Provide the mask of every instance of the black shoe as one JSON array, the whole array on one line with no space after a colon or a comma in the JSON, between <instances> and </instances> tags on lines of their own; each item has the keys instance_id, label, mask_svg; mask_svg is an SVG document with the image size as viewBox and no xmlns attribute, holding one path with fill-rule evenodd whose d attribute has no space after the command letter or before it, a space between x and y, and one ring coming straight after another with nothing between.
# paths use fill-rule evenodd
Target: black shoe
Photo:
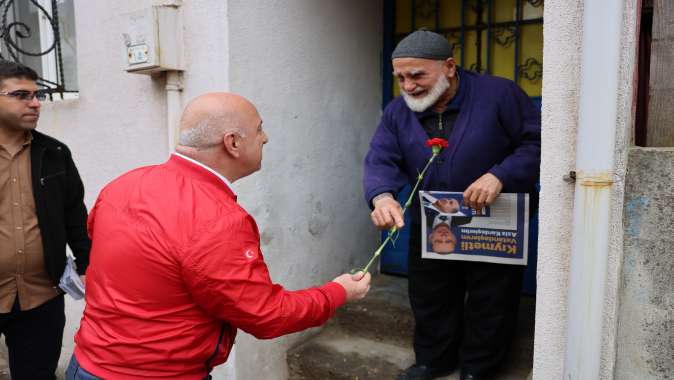
<instances>
[{"instance_id":1,"label":"black shoe","mask_svg":"<svg viewBox=\"0 0 674 380\"><path fill-rule=\"evenodd\" d=\"M434 368L429 367L425 365L416 365L416 364L403 371L395 380L431 380L440 377L447 376L453 372L453 369L445 370Z\"/></svg>"},{"instance_id":2,"label":"black shoe","mask_svg":"<svg viewBox=\"0 0 674 380\"><path fill-rule=\"evenodd\" d=\"M486 379L482 377L462 369L460 377L460 380L483 380Z\"/></svg>"}]
</instances>

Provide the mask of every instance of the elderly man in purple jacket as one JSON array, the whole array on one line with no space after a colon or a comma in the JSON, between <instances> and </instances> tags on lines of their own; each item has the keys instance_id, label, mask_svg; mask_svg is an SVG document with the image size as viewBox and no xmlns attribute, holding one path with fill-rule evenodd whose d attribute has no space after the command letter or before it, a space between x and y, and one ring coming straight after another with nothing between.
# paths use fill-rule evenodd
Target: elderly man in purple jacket
<instances>
[{"instance_id":1,"label":"elderly man in purple jacket","mask_svg":"<svg viewBox=\"0 0 674 380\"><path fill-rule=\"evenodd\" d=\"M372 209L371 219L378 228L387 229L393 226L403 227L401 207L394 197L401 188L416 181L418 173L429 159L431 152L424 144L427 139L436 137L448 139L449 145L430 168L420 189L425 190L464 192L464 203L476 209L492 203L501 192L534 193L539 174L540 156L540 112L525 93L512 81L462 70L454 62L450 45L441 35L428 31L416 31L401 41L392 54L392 63L402 94L387 106L371 142L364 169L364 188L366 200ZM416 363L398 376L400 380L431 379L447 375L460 365L462 380L491 378L505 359L515 329L523 267L511 265L425 259L421 258L421 226L418 199L416 195L411 212L409 259L409 295L415 319L414 344Z\"/></svg>"}]
</instances>

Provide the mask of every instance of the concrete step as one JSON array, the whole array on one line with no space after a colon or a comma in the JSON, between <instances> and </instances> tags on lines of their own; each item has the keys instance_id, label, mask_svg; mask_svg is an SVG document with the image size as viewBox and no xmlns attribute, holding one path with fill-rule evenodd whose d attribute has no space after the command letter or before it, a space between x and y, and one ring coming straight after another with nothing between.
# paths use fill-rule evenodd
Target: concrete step
<instances>
[{"instance_id":1,"label":"concrete step","mask_svg":"<svg viewBox=\"0 0 674 380\"><path fill-rule=\"evenodd\" d=\"M393 276L379 275L374 277L371 291L365 299L346 305L338 310L337 315L322 329L321 333L299 346L288 351L287 358L289 370L289 380L371 380L394 379L400 371L414 364L412 341L414 323L407 296L407 279ZM508 362L500 373L494 380L525 380L532 367L533 345L533 322L535 299L528 297L522 297L520 306L519 323ZM459 380L459 370L441 380Z\"/></svg>"},{"instance_id":2,"label":"concrete step","mask_svg":"<svg viewBox=\"0 0 674 380\"><path fill-rule=\"evenodd\" d=\"M319 379L342 380L363 380L394 379L401 370L413 364L414 358L412 350L395 344L380 342L367 338L350 335L346 332L334 327L325 330L321 334L302 345L288 352L289 380L315 380Z\"/></svg>"},{"instance_id":3,"label":"concrete step","mask_svg":"<svg viewBox=\"0 0 674 380\"><path fill-rule=\"evenodd\" d=\"M408 348L412 346L414 322L407 294L407 278L383 275L378 275L373 278L371 290L366 298L346 305L339 309L336 315L325 328L336 328L351 336L369 339L378 342L396 345Z\"/></svg>"}]
</instances>

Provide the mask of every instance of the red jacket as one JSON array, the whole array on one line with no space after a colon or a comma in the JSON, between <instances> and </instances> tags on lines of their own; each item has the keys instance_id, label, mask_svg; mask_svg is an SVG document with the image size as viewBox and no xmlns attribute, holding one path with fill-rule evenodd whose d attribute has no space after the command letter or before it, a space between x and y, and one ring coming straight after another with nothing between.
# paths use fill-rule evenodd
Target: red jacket
<instances>
[{"instance_id":1,"label":"red jacket","mask_svg":"<svg viewBox=\"0 0 674 380\"><path fill-rule=\"evenodd\" d=\"M89 217L89 233L93 241L90 265L87 272L86 306L77 336L75 354L82 367L96 376L108 379L202 379L206 372L206 361L214 354L222 325L225 333L212 362L213 366L225 362L239 328L259 338L273 338L325 323L345 301L346 294L342 285L332 282L320 287L297 291L287 291L282 286L272 283L260 250L258 229L252 217L236 203L236 197L220 178L194 163L174 155L165 164L135 169L113 181L103 189Z\"/></svg>"}]
</instances>

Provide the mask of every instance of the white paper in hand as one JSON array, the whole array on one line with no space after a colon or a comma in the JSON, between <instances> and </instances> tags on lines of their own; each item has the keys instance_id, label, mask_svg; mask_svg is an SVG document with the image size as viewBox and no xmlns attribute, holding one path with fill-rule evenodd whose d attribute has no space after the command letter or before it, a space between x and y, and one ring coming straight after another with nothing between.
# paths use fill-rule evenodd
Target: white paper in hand
<instances>
[{"instance_id":1,"label":"white paper in hand","mask_svg":"<svg viewBox=\"0 0 674 380\"><path fill-rule=\"evenodd\" d=\"M59 287L65 292L75 299L75 300L79 300L83 298L85 293L85 287L75 269L75 265L72 257L68 255L67 258L67 264L59 283Z\"/></svg>"}]
</instances>

